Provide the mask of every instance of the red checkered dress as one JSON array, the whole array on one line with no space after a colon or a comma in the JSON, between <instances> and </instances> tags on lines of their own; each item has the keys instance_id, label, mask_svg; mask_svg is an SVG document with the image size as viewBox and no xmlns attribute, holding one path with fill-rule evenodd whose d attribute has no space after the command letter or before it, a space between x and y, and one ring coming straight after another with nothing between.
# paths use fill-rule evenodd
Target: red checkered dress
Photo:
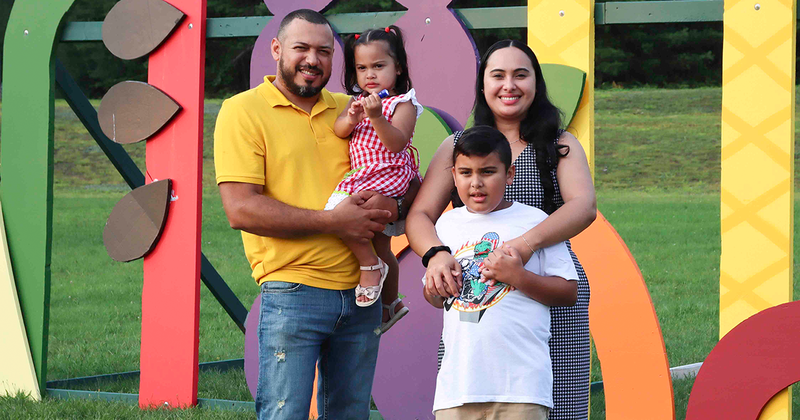
<instances>
[{"instance_id":1,"label":"red checkered dress","mask_svg":"<svg viewBox=\"0 0 800 420\"><path fill-rule=\"evenodd\" d=\"M334 192L343 192L350 194L366 190L372 190L388 197L397 197L402 196L406 193L410 181L415 177L421 178L419 171L418 156L410 138L404 150L398 153L394 153L388 150L380 140L369 119L367 117L353 129L349 147L351 163L351 170L337 186ZM424 109L415 99L414 88L407 93L382 99L382 114L390 124L395 108L399 103L410 101L415 105L417 119Z\"/></svg>"}]
</instances>

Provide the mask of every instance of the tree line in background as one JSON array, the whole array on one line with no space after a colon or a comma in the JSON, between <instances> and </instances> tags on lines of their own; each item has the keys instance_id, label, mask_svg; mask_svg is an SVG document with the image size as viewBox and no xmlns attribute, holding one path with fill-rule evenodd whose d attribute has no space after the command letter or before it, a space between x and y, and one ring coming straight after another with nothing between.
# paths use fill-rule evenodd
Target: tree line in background
<instances>
[{"instance_id":1,"label":"tree line in background","mask_svg":"<svg viewBox=\"0 0 800 420\"><path fill-rule=\"evenodd\" d=\"M598 87L632 87L646 85L661 87L719 86L721 82L722 54L722 22L707 23L632 25L605 25L596 27L596 54L595 82ZM89 97L99 98L113 85L124 80L147 80L147 58L129 61L119 59L110 54L100 42L61 43L56 54ZM207 39L206 66L206 97L224 97L248 88L250 55L255 38ZM263 0L207 0L207 17L266 16L270 14ZM101 21L118 0L76 0L65 21ZM403 6L392 0L341 0L325 13L350 13L375 11L404 10ZM526 39L525 29L498 29L494 30L476 30L470 31L481 54L495 41L506 38ZM455 0L451 4L452 8L519 6L526 5L526 0ZM1 0L0 8L0 33L4 33L13 0ZM4 40L0 39L0 52Z\"/></svg>"}]
</instances>

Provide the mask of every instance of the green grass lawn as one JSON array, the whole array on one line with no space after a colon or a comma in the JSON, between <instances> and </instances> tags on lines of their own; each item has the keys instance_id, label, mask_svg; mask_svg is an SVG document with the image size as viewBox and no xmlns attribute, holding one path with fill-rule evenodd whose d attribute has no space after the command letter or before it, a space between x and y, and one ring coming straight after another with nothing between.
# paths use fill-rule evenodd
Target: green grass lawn
<instances>
[{"instance_id":1,"label":"green grass lawn","mask_svg":"<svg viewBox=\"0 0 800 420\"><path fill-rule=\"evenodd\" d=\"M702 361L718 340L719 273L720 238L719 234L720 88L683 90L613 90L596 92L596 181L599 209L625 240L644 275L659 318L671 367ZM56 103L55 181L50 340L48 375L50 380L126 371L138 370L141 304L142 262L119 264L108 258L102 243L102 228L114 204L129 190L63 100ZM228 227L214 182L212 131L220 100L206 100L204 154L203 251L248 309L257 292L242 250L240 235ZM253 418L253 413L234 413L203 409L180 411L159 410L144 412L120 403L52 400L36 405L17 398L0 398L0 418ZM200 361L215 361L243 357L243 335L204 286L201 290ZM241 371L201 372L198 393L201 398L251 400ZM138 393L137 379L109 382L82 388L125 393ZM684 418L692 379L675 382L675 402L679 420ZM592 419L604 419L602 392L592 394ZM142 169L144 165L144 144L124 146ZM603 379L596 358L593 365L593 380ZM800 403L795 392L794 412L800 413Z\"/></svg>"}]
</instances>

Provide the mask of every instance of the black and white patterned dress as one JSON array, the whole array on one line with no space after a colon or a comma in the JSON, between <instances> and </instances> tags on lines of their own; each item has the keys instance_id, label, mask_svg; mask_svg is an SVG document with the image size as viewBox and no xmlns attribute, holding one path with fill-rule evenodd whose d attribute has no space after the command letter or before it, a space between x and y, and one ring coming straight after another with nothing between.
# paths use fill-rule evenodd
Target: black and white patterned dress
<instances>
[{"instance_id":1,"label":"black and white patterned dress","mask_svg":"<svg viewBox=\"0 0 800 420\"><path fill-rule=\"evenodd\" d=\"M589 410L590 368L591 356L588 308L590 295L589 283L583 268L572 249L570 242L565 241L569 250L578 273L578 293L576 305L569 307L551 307L551 338L549 344L553 370L553 395L554 407L550 414L549 420L574 420L587 419ZM514 162L516 172L512 185L506 186L504 199L536 207L543 210L544 192L536 162L536 151L529 143ZM564 203L559 188L554 167L551 175L555 189L553 200L554 205L559 209ZM444 352L443 343L440 343L439 356L440 362ZM454 142L460 137L461 132L456 132Z\"/></svg>"}]
</instances>

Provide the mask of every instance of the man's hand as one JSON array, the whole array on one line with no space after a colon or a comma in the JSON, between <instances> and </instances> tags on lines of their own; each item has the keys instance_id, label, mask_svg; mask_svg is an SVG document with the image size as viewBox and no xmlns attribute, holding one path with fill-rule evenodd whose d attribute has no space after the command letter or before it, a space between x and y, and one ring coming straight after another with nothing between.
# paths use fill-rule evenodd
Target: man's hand
<instances>
[{"instance_id":1,"label":"man's hand","mask_svg":"<svg viewBox=\"0 0 800 420\"><path fill-rule=\"evenodd\" d=\"M495 284L495 282L502 282L516 288L518 280L522 277L522 272L524 268L520 254L512 247L505 244L489 255L483 262L483 267L481 271L481 278L487 282L490 286Z\"/></svg>"},{"instance_id":2,"label":"man's hand","mask_svg":"<svg viewBox=\"0 0 800 420\"><path fill-rule=\"evenodd\" d=\"M397 220L398 214L397 200L382 195L374 191L360 191L354 195L356 202L361 208L369 210L378 209L389 211L388 217L375 219L375 221L384 224L391 223Z\"/></svg>"},{"instance_id":3,"label":"man's hand","mask_svg":"<svg viewBox=\"0 0 800 420\"><path fill-rule=\"evenodd\" d=\"M454 257L450 254L444 251L440 251L429 259L425 277L426 281L425 290L429 295L442 297L459 296L462 285L462 278L461 267Z\"/></svg>"},{"instance_id":4,"label":"man's hand","mask_svg":"<svg viewBox=\"0 0 800 420\"><path fill-rule=\"evenodd\" d=\"M331 231L344 240L349 241L368 241L374 237L374 232L379 232L385 230L385 225L381 221L391 218L391 211L380 209L370 209L359 206L358 202L364 202L358 195L354 195L347 198L330 211L332 219L331 222Z\"/></svg>"}]
</instances>

